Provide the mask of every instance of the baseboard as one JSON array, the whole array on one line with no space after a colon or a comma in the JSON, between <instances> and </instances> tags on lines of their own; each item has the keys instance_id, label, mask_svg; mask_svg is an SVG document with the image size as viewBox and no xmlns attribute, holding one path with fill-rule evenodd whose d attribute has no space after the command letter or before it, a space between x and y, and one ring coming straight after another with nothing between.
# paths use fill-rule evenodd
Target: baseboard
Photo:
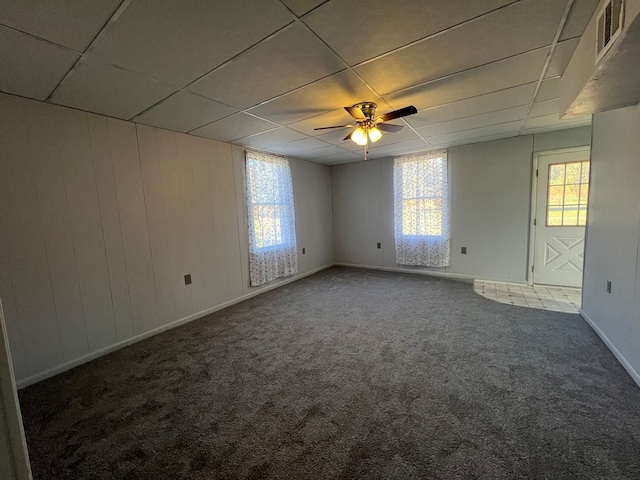
<instances>
[{"instance_id":1,"label":"baseboard","mask_svg":"<svg viewBox=\"0 0 640 480\"><path fill-rule=\"evenodd\" d=\"M343 263L335 262L335 266L358 268L385 271L414 274L440 277L467 280L477 280L520 285L527 285L526 281L521 281L501 279L496 279L489 277L476 276L446 272L442 272L427 270L406 269L398 267L386 267Z\"/></svg>"},{"instance_id":2,"label":"baseboard","mask_svg":"<svg viewBox=\"0 0 640 480\"><path fill-rule=\"evenodd\" d=\"M615 356L639 387L640 387L640 375L613 343L583 309L580 309L580 314L582 317L591 327Z\"/></svg>"},{"instance_id":3,"label":"baseboard","mask_svg":"<svg viewBox=\"0 0 640 480\"><path fill-rule=\"evenodd\" d=\"M185 324L214 312L218 311L251 298L301 279L331 267L335 264L331 263L283 280L250 293L207 309L190 315L177 320L106 347L37 374L20 380L16 382L17 388L21 389L56 375L120 349L131 345L158 334Z\"/></svg>"}]
</instances>

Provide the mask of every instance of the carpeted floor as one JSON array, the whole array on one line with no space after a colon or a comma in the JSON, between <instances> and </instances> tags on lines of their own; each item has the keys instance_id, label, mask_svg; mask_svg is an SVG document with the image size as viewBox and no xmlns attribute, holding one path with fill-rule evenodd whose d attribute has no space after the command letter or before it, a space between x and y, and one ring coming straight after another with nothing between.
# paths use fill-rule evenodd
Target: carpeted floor
<instances>
[{"instance_id":1,"label":"carpeted floor","mask_svg":"<svg viewBox=\"0 0 640 480\"><path fill-rule=\"evenodd\" d=\"M419 276L334 267L147 340L20 391L20 397L35 479L489 479L640 479L640 390L580 316L495 303L474 293L472 283Z\"/></svg>"}]
</instances>

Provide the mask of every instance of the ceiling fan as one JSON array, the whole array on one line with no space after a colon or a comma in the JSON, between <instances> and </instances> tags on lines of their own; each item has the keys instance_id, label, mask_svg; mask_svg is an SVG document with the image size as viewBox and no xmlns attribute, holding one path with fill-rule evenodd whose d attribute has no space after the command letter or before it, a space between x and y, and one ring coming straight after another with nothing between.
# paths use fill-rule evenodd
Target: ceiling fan
<instances>
[{"instance_id":1,"label":"ceiling fan","mask_svg":"<svg viewBox=\"0 0 640 480\"><path fill-rule=\"evenodd\" d=\"M386 124L384 122L417 113L417 109L413 106L408 106L376 117L376 103L368 102L361 102L349 107L343 107L356 121L351 124L316 128L313 130L319 130L341 128L354 128L343 140L348 140L350 139L359 145L365 146L365 161L367 158L369 141L374 143L380 139L382 135L382 131L393 133L400 131L404 125Z\"/></svg>"}]
</instances>

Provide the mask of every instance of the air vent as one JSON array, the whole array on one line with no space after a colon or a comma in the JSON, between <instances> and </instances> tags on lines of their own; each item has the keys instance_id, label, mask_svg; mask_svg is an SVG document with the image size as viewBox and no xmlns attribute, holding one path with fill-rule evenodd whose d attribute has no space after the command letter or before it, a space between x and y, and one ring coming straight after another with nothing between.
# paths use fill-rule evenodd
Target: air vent
<instances>
[{"instance_id":1,"label":"air vent","mask_svg":"<svg viewBox=\"0 0 640 480\"><path fill-rule=\"evenodd\" d=\"M596 57L596 65L610 48L622 30L624 6L624 0L609 0L601 9L597 19L597 34Z\"/></svg>"}]
</instances>

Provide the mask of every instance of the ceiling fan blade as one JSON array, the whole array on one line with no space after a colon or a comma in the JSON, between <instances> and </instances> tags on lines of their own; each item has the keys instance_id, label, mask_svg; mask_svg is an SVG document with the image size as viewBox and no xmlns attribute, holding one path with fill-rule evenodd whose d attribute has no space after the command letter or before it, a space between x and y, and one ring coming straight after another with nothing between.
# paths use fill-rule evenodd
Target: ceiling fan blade
<instances>
[{"instance_id":1,"label":"ceiling fan blade","mask_svg":"<svg viewBox=\"0 0 640 480\"><path fill-rule=\"evenodd\" d=\"M349 128L355 126L352 124L350 124L348 125L330 126L326 127L322 127L314 128L314 130L334 129L337 128Z\"/></svg>"},{"instance_id":2,"label":"ceiling fan blade","mask_svg":"<svg viewBox=\"0 0 640 480\"><path fill-rule=\"evenodd\" d=\"M362 108L357 107L353 106L355 107L344 107L344 108L354 119L359 120L366 120L366 117L361 109Z\"/></svg>"},{"instance_id":3,"label":"ceiling fan blade","mask_svg":"<svg viewBox=\"0 0 640 480\"><path fill-rule=\"evenodd\" d=\"M376 127L380 130L393 133L397 132L403 129L403 125L399 125L382 123L381 124L377 124Z\"/></svg>"},{"instance_id":4,"label":"ceiling fan blade","mask_svg":"<svg viewBox=\"0 0 640 480\"><path fill-rule=\"evenodd\" d=\"M355 129L349 133L342 141L351 139L352 136L355 131Z\"/></svg>"},{"instance_id":5,"label":"ceiling fan blade","mask_svg":"<svg viewBox=\"0 0 640 480\"><path fill-rule=\"evenodd\" d=\"M383 122L410 115L417 113L417 109L413 106L408 106L382 115L376 118L376 122Z\"/></svg>"}]
</instances>

